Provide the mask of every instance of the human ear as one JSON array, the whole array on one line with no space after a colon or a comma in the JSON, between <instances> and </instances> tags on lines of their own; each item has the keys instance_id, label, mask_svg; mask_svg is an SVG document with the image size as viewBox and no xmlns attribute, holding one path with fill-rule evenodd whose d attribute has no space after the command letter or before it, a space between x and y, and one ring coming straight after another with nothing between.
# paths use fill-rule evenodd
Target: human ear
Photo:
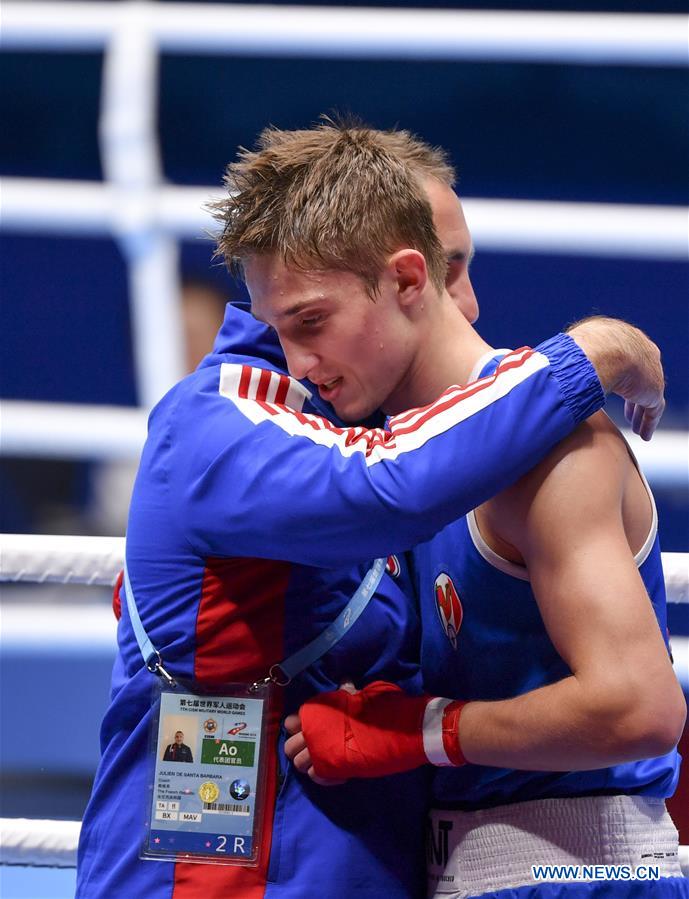
<instances>
[{"instance_id":1,"label":"human ear","mask_svg":"<svg viewBox=\"0 0 689 899\"><path fill-rule=\"evenodd\" d=\"M389 275L394 282L397 290L399 301L404 305L412 305L422 294L428 281L428 273L425 259L422 253L410 248L397 251L391 256L387 266Z\"/></svg>"}]
</instances>

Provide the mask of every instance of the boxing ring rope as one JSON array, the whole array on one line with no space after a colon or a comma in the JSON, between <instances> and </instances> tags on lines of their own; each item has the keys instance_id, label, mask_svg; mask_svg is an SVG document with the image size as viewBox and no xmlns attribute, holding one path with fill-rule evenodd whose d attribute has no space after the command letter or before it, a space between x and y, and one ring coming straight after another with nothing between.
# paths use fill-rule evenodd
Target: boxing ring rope
<instances>
[{"instance_id":1,"label":"boxing ring rope","mask_svg":"<svg viewBox=\"0 0 689 899\"><path fill-rule=\"evenodd\" d=\"M1 401L0 406L2 421L2 455L24 457L104 460L138 458L146 436L147 410L109 406L11 401ZM689 432L668 430L656 433L649 444L627 430L624 434L646 476L655 489L686 488L689 484Z\"/></svg>"},{"instance_id":2,"label":"boxing ring rope","mask_svg":"<svg viewBox=\"0 0 689 899\"><path fill-rule=\"evenodd\" d=\"M105 537L17 534L0 534L0 582L56 583L113 586L123 566L125 542L123 537ZM662 556L668 602L679 603L689 603L689 553L664 552Z\"/></svg>"},{"instance_id":3,"label":"boxing ring rope","mask_svg":"<svg viewBox=\"0 0 689 899\"><path fill-rule=\"evenodd\" d=\"M9 534L0 534L0 581L112 586L124 565L124 538ZM6 606L3 613L2 640L4 650L60 644L66 638L73 646L114 645L114 621L107 606L78 606L55 609L44 606L34 606L30 615L25 604L17 602ZM668 603L689 604L689 553L662 553ZM675 668L684 688L689 692L689 638L675 637L672 642Z\"/></svg>"},{"instance_id":4,"label":"boxing ring rope","mask_svg":"<svg viewBox=\"0 0 689 899\"><path fill-rule=\"evenodd\" d=\"M72 868L76 866L77 850L81 821L40 820L32 819L5 819L0 819L0 865L22 865L26 866ZM679 860L684 876L689 878L689 846L679 846Z\"/></svg>"},{"instance_id":5,"label":"boxing ring rope","mask_svg":"<svg viewBox=\"0 0 689 899\"><path fill-rule=\"evenodd\" d=\"M689 259L687 227L688 208L646 205L486 199L462 196L462 201L476 246L487 251L558 253L589 256L678 260ZM68 236L109 236L121 230L122 214L121 193L110 185L89 182L20 178L4 178L3 185L1 229L20 233L48 232ZM162 185L151 189L146 199L148 226L165 235L185 239L198 239L213 232L217 225L203 207L218 191L217 186L195 187Z\"/></svg>"},{"instance_id":6,"label":"boxing ring rope","mask_svg":"<svg viewBox=\"0 0 689 899\"><path fill-rule=\"evenodd\" d=\"M0 534L0 582L113 586L123 566L125 538L51 535ZM92 646L94 640L100 645L114 645L114 623L108 607L103 605L77 606L78 626L63 607L37 606L41 614L28 614L26 603L16 602L6 605L3 612L2 643L4 649L57 643L66 635L71 642ZM689 554L664 552L662 556L668 603L689 604ZM675 637L672 642L676 670L685 688L689 691L689 638Z\"/></svg>"},{"instance_id":7,"label":"boxing ring rope","mask_svg":"<svg viewBox=\"0 0 689 899\"><path fill-rule=\"evenodd\" d=\"M1 818L0 823L0 865L19 865L64 868L76 867L76 858L81 822L77 821L46 820L21 818L15 819Z\"/></svg>"},{"instance_id":8,"label":"boxing ring rope","mask_svg":"<svg viewBox=\"0 0 689 899\"><path fill-rule=\"evenodd\" d=\"M353 16L349 8L289 7L276 8L235 4L225 6L168 4L162 9L151 3L32 3L6 2L3 6L3 30L6 49L100 50L126 18L135 19L164 52L315 57L462 59L687 66L686 17L681 15L479 11L359 8Z\"/></svg>"}]
</instances>

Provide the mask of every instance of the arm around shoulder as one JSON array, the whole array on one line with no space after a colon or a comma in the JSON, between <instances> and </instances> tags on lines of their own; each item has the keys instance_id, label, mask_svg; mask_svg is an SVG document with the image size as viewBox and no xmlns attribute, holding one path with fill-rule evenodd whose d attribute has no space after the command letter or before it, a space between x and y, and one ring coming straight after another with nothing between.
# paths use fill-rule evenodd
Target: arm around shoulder
<instances>
[{"instance_id":1,"label":"arm around shoulder","mask_svg":"<svg viewBox=\"0 0 689 899\"><path fill-rule=\"evenodd\" d=\"M251 384L261 384L261 375L243 378L243 367L216 386L213 372L202 373L208 382L197 392L193 378L186 384L181 400L170 411L171 426L158 437L167 461L168 495L184 537L199 555L258 556L326 567L402 551L432 537L438 530L521 476L582 419L600 407L604 398L592 367L570 338L560 334L539 352L527 348L509 355L494 376L474 385L449 387L433 404L392 418L388 430L335 426L319 416L282 404L251 396ZM295 394L305 389L282 374L268 373Z\"/></svg>"}]
</instances>

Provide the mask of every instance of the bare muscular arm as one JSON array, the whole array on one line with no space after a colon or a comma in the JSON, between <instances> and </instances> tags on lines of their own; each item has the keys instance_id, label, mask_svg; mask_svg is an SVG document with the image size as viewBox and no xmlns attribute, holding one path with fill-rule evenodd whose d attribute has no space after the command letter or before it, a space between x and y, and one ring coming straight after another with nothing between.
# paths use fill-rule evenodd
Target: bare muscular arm
<instances>
[{"instance_id":1,"label":"bare muscular arm","mask_svg":"<svg viewBox=\"0 0 689 899\"><path fill-rule=\"evenodd\" d=\"M686 708L646 592L633 558L623 517L623 492L628 478L638 478L622 440L604 416L594 416L554 450L540 466L483 508L479 521L524 560L547 631L556 648L574 674L556 683L501 702L470 702L464 709L460 724L460 740L466 759L475 763L528 770L591 769L668 752L681 734Z\"/></svg>"}]
</instances>

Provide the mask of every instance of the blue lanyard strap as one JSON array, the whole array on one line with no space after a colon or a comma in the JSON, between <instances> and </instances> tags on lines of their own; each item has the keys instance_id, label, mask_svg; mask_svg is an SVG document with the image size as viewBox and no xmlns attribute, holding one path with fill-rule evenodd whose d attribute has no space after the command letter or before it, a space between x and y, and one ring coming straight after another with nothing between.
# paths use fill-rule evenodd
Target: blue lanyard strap
<instances>
[{"instance_id":1,"label":"blue lanyard strap","mask_svg":"<svg viewBox=\"0 0 689 899\"><path fill-rule=\"evenodd\" d=\"M282 686L287 685L291 680L321 657L340 640L358 619L370 601L379 585L386 567L386 559L376 559L348 603L331 625L304 647L283 661L272 666L268 677L256 684L274 682ZM164 668L160 654L153 645L144 627L138 612L125 561L123 582L128 612L134 633L146 667L150 671L165 678L170 686L174 686L174 681Z\"/></svg>"},{"instance_id":2,"label":"blue lanyard strap","mask_svg":"<svg viewBox=\"0 0 689 899\"><path fill-rule=\"evenodd\" d=\"M338 642L358 619L374 594L382 578L386 565L386 559L376 559L348 603L332 624L303 648L271 668L271 680L285 685L321 657ZM286 676L287 680L279 679L276 670Z\"/></svg>"},{"instance_id":3,"label":"blue lanyard strap","mask_svg":"<svg viewBox=\"0 0 689 899\"><path fill-rule=\"evenodd\" d=\"M175 682L162 665L162 658L152 643L144 627L139 615L129 577L125 557L123 580L126 601L131 624L146 667L149 671L164 678L169 686L174 686Z\"/></svg>"}]
</instances>

